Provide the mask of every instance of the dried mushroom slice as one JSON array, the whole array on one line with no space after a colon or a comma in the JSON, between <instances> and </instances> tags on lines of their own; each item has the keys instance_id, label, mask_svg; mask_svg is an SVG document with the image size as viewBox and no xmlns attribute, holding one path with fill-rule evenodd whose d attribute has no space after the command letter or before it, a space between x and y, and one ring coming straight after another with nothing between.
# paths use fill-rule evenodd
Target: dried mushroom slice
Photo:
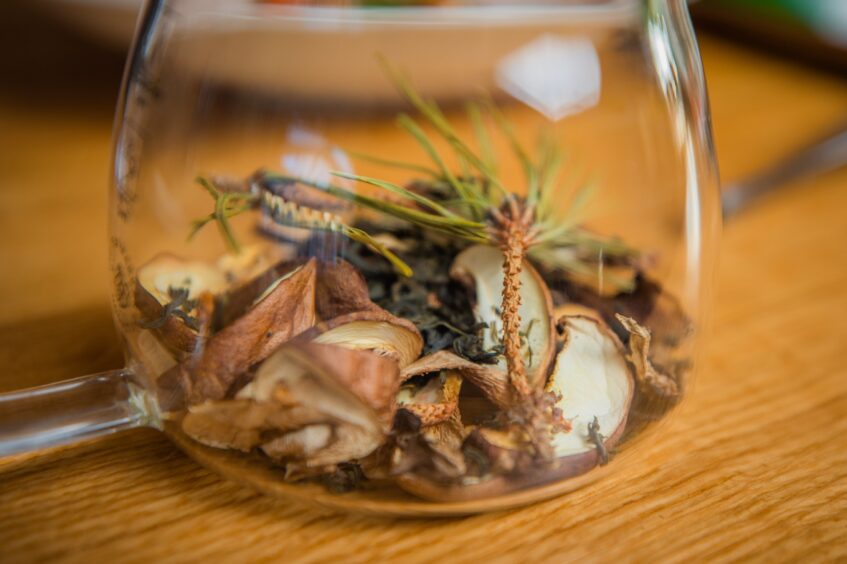
<instances>
[{"instance_id":1,"label":"dried mushroom slice","mask_svg":"<svg viewBox=\"0 0 847 564\"><path fill-rule=\"evenodd\" d=\"M159 378L160 400L167 410L178 407L184 402L193 405L208 400L223 399L234 382L255 364L262 361L283 344L315 325L315 296L316 262L312 259L276 285L241 317L209 339L205 347L196 358L190 358Z\"/></svg>"},{"instance_id":2,"label":"dried mushroom slice","mask_svg":"<svg viewBox=\"0 0 847 564\"><path fill-rule=\"evenodd\" d=\"M162 254L140 267L137 275L135 291L135 304L141 316L140 325L144 328L154 331L168 348L177 353L187 353L193 351L200 336L207 331L213 307L208 297L223 292L227 287L226 280L219 270L203 262L185 260L169 254Z\"/></svg>"},{"instance_id":3,"label":"dried mushroom slice","mask_svg":"<svg viewBox=\"0 0 847 564\"><path fill-rule=\"evenodd\" d=\"M449 418L435 425L424 426L419 418L409 412L399 411L394 433L394 440L390 447L388 466L388 475L392 477L401 488L414 493L419 484L426 484L432 481L439 483L461 478L468 471L462 449L465 435L459 412L455 410Z\"/></svg>"},{"instance_id":4,"label":"dried mushroom slice","mask_svg":"<svg viewBox=\"0 0 847 564\"><path fill-rule=\"evenodd\" d=\"M247 399L259 403L276 403L280 405L293 405L321 413L325 424L331 426L331 439L321 446L316 448L318 430L276 439L260 447L270 456L297 460L309 467L321 467L359 459L373 452L384 440L390 428L396 409L395 400L399 383L396 363L368 352L351 350L339 347L306 343L281 347L258 368L255 379L237 394L237 399ZM310 455L299 458L291 455L292 449L301 448Z\"/></svg>"},{"instance_id":5,"label":"dried mushroom slice","mask_svg":"<svg viewBox=\"0 0 847 564\"><path fill-rule=\"evenodd\" d=\"M423 347L423 340L417 328L409 321L392 315L375 305L373 309L352 313L319 323L303 336L303 340L312 340L316 343L341 346L349 349L370 351L395 360L401 368L409 365L419 357Z\"/></svg>"},{"instance_id":6,"label":"dried mushroom slice","mask_svg":"<svg viewBox=\"0 0 847 564\"><path fill-rule=\"evenodd\" d=\"M546 284L539 274L529 263L525 261L521 275L521 303L519 311L521 318L521 333L524 343L522 349L525 359L530 384L538 388L543 386L547 370L555 352L555 337L552 300ZM475 301L474 312L478 320L489 325L484 334L484 347L489 350L500 344L502 325L499 309L504 279L502 268L504 256L496 247L477 245L467 248L458 255L451 266L450 275L475 291ZM506 360L501 357L497 366L506 369Z\"/></svg>"},{"instance_id":7,"label":"dried mushroom slice","mask_svg":"<svg viewBox=\"0 0 847 564\"><path fill-rule=\"evenodd\" d=\"M457 412L459 396L462 380L461 376L456 372L450 370L437 374L422 385L408 383L400 388L397 398L398 407L407 410L419 418L422 426L429 426L444 422Z\"/></svg>"},{"instance_id":8,"label":"dried mushroom slice","mask_svg":"<svg viewBox=\"0 0 847 564\"><path fill-rule=\"evenodd\" d=\"M566 344L558 356L546 389L560 396L557 405L572 424L572 432L556 433L553 438L553 446L559 461L557 475L562 476L576 475L598 463L604 451L613 447L623 433L634 389L634 381L619 340L607 326L595 319L583 317L567 317L559 322L566 336ZM598 445L598 436L602 442Z\"/></svg>"},{"instance_id":9,"label":"dried mushroom slice","mask_svg":"<svg viewBox=\"0 0 847 564\"><path fill-rule=\"evenodd\" d=\"M601 298L608 298L631 292L636 287L639 271L631 261L597 260L596 253L592 256L586 256L585 251L572 247L562 247L554 249L546 249L538 253L538 259L554 268L560 270L567 278L569 282Z\"/></svg>"},{"instance_id":10,"label":"dried mushroom slice","mask_svg":"<svg viewBox=\"0 0 847 564\"><path fill-rule=\"evenodd\" d=\"M629 351L627 358L634 368L640 391L646 394L666 399L673 399L679 396L678 384L669 376L660 372L654 367L649 358L651 338L650 331L637 323L634 319L621 315L616 315L619 322L630 332L630 336L628 345Z\"/></svg>"},{"instance_id":11,"label":"dried mushroom slice","mask_svg":"<svg viewBox=\"0 0 847 564\"><path fill-rule=\"evenodd\" d=\"M267 252L247 247L239 255L227 254L219 259L217 265L230 284L229 290L216 298L216 326L223 327L229 325L241 316L271 291L279 283L305 264L303 260L283 260L275 255L272 259Z\"/></svg>"},{"instance_id":12,"label":"dried mushroom slice","mask_svg":"<svg viewBox=\"0 0 847 564\"><path fill-rule=\"evenodd\" d=\"M260 366L253 381L242 389L234 399L211 401L189 407L181 422L183 433L206 446L247 451L258 449L271 458L288 464L287 476L304 476L331 470L335 465L368 456L384 442L394 414L398 377L396 363L369 353L322 345L308 344L282 346Z\"/></svg>"},{"instance_id":13,"label":"dried mushroom slice","mask_svg":"<svg viewBox=\"0 0 847 564\"><path fill-rule=\"evenodd\" d=\"M509 408L513 402L512 389L505 371L493 365L477 364L445 350L441 350L421 358L401 371L401 382L418 375L448 370L456 373L473 384L482 391L489 400L501 408Z\"/></svg>"},{"instance_id":14,"label":"dried mushroom slice","mask_svg":"<svg viewBox=\"0 0 847 564\"><path fill-rule=\"evenodd\" d=\"M343 223L351 206L348 202L330 195L319 189L291 179L269 178L261 171L254 175L252 181L262 187L265 197L273 200L276 213L292 221L307 223L311 221ZM286 225L273 218L264 207L259 228L267 234L280 240L294 242L303 242L317 235L315 231L303 226ZM318 237L338 237L338 233L319 233Z\"/></svg>"},{"instance_id":15,"label":"dried mushroom slice","mask_svg":"<svg viewBox=\"0 0 847 564\"><path fill-rule=\"evenodd\" d=\"M245 399L210 401L190 407L182 421L183 432L200 443L217 448L227 448L247 452L267 441L267 437L290 431L294 431L324 422L325 418L321 412L298 405L284 405L277 402L256 402Z\"/></svg>"},{"instance_id":16,"label":"dried mushroom slice","mask_svg":"<svg viewBox=\"0 0 847 564\"><path fill-rule=\"evenodd\" d=\"M322 263L319 268L316 298L316 306L319 317L326 321L356 312L382 309L370 300L368 285L362 274L351 264L343 260L338 260L330 263Z\"/></svg>"}]
</instances>

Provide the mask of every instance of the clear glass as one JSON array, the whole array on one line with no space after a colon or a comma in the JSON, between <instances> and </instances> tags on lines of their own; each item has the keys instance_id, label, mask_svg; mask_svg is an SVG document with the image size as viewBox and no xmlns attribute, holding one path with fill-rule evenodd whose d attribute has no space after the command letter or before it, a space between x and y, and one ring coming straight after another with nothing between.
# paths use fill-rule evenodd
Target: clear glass
<instances>
[{"instance_id":1,"label":"clear glass","mask_svg":"<svg viewBox=\"0 0 847 564\"><path fill-rule=\"evenodd\" d=\"M625 464L626 453L648 434L659 440L666 418L689 391L704 328L720 213L702 71L684 0L470 1L369 3L166 0L149 2L141 18L116 120L110 243L115 317L126 342L128 366L115 385L130 390L113 408L123 427L144 424L163 428L188 454L222 474L271 494L379 514L457 514L514 506L573 490Z\"/></svg>"}]
</instances>

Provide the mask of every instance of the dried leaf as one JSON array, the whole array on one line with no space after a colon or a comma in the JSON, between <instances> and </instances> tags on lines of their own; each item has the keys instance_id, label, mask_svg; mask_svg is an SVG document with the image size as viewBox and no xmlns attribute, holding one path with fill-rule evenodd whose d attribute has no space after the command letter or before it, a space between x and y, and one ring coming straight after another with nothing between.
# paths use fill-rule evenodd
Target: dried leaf
<instances>
[{"instance_id":1,"label":"dried leaf","mask_svg":"<svg viewBox=\"0 0 847 564\"><path fill-rule=\"evenodd\" d=\"M280 283L241 317L209 339L204 349L198 352L196 358L190 358L159 378L160 400L166 410L180 405L184 401L191 405L224 398L234 381L257 363L262 361L281 345L314 325L316 320L315 309L316 262L312 259Z\"/></svg>"},{"instance_id":2,"label":"dried leaf","mask_svg":"<svg viewBox=\"0 0 847 564\"><path fill-rule=\"evenodd\" d=\"M629 353L626 357L635 369L636 378L640 385L640 389L648 393L664 398L676 398L679 394L677 383L669 376L660 372L654 367L649 358L650 352L651 335L648 329L638 324L634 319L618 314L617 318L630 333L629 344Z\"/></svg>"},{"instance_id":3,"label":"dried leaf","mask_svg":"<svg viewBox=\"0 0 847 564\"><path fill-rule=\"evenodd\" d=\"M513 404L512 389L505 371L492 365L483 365L474 363L447 351L439 351L422 358L402 370L399 379L404 382L417 375L432 373L448 370L456 373L480 389L488 399L498 406L506 408Z\"/></svg>"}]
</instances>

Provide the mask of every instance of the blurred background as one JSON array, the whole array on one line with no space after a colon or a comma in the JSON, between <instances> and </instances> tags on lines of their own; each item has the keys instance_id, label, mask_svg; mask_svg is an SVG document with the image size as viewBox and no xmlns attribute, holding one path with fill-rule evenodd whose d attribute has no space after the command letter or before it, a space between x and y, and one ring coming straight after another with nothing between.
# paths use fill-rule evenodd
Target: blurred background
<instances>
[{"instance_id":1,"label":"blurred background","mask_svg":"<svg viewBox=\"0 0 847 564\"><path fill-rule=\"evenodd\" d=\"M832 448L843 458L847 401L843 363L847 276L843 242L847 234L847 171L843 166L847 109L847 0L701 0L691 4L706 72L721 179L728 188L789 161L797 152L842 137L804 173L824 165L817 173L797 175L781 190L763 198L725 224L707 368L690 411L704 413L704 404L721 405L720 417L736 416L721 442L702 443L696 464L736 439L753 459L734 460L726 466L725 500L756 483L783 444L763 432L796 433L796 446L783 458L784 467L812 467L815 462L841 472L847 465L829 464L823 449ZM109 308L110 277L107 256L107 201L112 121L139 0L1 0L0 5L0 364L0 392L120 367L124 360ZM805 495L804 507L844 512L838 496L812 499L822 483L812 475L796 482L815 492ZM50 491L46 477L38 483L22 470L15 485L36 499L39 491L19 487L30 482ZM793 513L778 523L778 537L793 538L784 532L787 526L812 527ZM58 497L26 504L41 521L40 507L56 508ZM144 438L168 457L172 451L159 436ZM843 548L843 521L822 517L821 522L832 523ZM725 513L718 518L721 530L734 531ZM793 482L782 480L778 488L794 496ZM99 514L109 515L112 501L104 497ZM698 532L704 530L698 513L691 512ZM125 450L150 445L137 438ZM79 488L79 496L90 502L90 489ZM98 528L87 528L89 538L100 539ZM168 467L155 479L168 484ZM684 424L705 425L706 415ZM149 475L139 458L137 475ZM744 519L748 507L731 512ZM779 498L769 491L756 499ZM189 477L178 487L189 489ZM692 494L683 503L697 503Z\"/></svg>"},{"instance_id":2,"label":"blurred background","mask_svg":"<svg viewBox=\"0 0 847 564\"><path fill-rule=\"evenodd\" d=\"M126 52L130 43L141 0L8 0L0 4L0 234L5 242L0 247L0 343L14 351L22 339L62 339L68 326L83 325L92 338L77 343L79 358L89 360L88 371L120 365L119 349L109 321L106 227L106 210L111 128ZM724 184L738 181L785 159L795 151L838 131L847 121L847 8L845 0L703 0L692 3L710 91L717 149ZM9 361L48 381L76 373L38 364L49 361L15 354ZM14 381L4 381L3 390L19 387Z\"/></svg>"}]
</instances>

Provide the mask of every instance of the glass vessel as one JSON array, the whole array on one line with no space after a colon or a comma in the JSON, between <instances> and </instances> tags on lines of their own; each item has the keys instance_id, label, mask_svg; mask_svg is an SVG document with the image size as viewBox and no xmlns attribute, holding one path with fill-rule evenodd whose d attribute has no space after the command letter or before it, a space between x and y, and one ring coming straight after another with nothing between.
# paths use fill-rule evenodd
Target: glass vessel
<instances>
[{"instance_id":1,"label":"glass vessel","mask_svg":"<svg viewBox=\"0 0 847 564\"><path fill-rule=\"evenodd\" d=\"M665 419L689 390L703 329L719 221L718 192L702 71L684 0L347 2L150 0L141 17L116 118L110 240L115 320L126 345L127 369L0 397L0 453L11 454L146 424L163 430L200 464L272 495L381 514L456 514L516 506L576 489L625 464L645 435L660 441Z\"/></svg>"}]
</instances>

